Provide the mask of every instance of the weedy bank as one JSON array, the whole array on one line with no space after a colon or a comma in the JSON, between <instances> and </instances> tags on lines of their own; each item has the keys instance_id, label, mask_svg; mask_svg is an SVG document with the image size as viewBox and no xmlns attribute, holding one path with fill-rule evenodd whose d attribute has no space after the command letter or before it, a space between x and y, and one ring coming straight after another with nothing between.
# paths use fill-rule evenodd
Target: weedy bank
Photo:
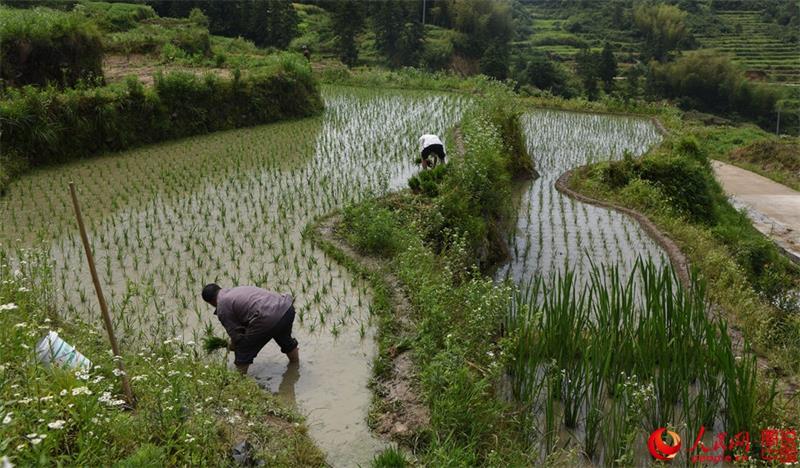
<instances>
[{"instance_id":1,"label":"weedy bank","mask_svg":"<svg viewBox=\"0 0 800 468\"><path fill-rule=\"evenodd\" d=\"M202 78L190 73L176 72L156 76L154 87L145 87L133 76L125 82L98 88L81 88L61 90L52 87L42 88L27 87L5 90L0 101L0 114L4 127L0 141L4 148L0 161L0 192L4 192L11 177L31 167L63 162L104 152L115 151L171 139L313 115L322 111L322 104L318 89L308 66L298 55L286 54L281 56L280 66L268 73L237 75L228 81L209 74Z\"/></svg>"},{"instance_id":2,"label":"weedy bank","mask_svg":"<svg viewBox=\"0 0 800 468\"><path fill-rule=\"evenodd\" d=\"M303 418L278 398L262 391L254 381L236 376L227 369L227 362L207 358L195 343L178 338L167 339L150 347L123 352L123 359L137 399L136 410L129 410L119 384L117 368L104 335L91 324L73 317L66 321L56 310L52 265L48 256L37 250L8 250L4 245L0 251L0 452L10 463L20 466L42 465L139 466L225 465L230 463L232 447L246 439L254 446L251 456L282 466L325 466L325 458L309 437ZM92 361L91 369L66 370L45 368L37 359L35 345L50 329L55 331Z\"/></svg>"}]
</instances>

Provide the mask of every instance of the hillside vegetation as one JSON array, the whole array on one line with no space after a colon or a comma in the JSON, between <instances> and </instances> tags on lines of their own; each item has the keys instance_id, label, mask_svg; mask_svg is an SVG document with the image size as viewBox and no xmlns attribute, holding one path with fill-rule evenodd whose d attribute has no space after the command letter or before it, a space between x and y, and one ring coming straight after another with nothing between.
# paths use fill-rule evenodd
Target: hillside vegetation
<instances>
[{"instance_id":1,"label":"hillside vegetation","mask_svg":"<svg viewBox=\"0 0 800 468\"><path fill-rule=\"evenodd\" d=\"M43 8L24 10L13 9L0 5L0 86L44 85L50 83L62 86L73 86L82 80L102 79L102 64L103 50L100 33L95 23L76 13L71 13Z\"/></svg>"}]
</instances>

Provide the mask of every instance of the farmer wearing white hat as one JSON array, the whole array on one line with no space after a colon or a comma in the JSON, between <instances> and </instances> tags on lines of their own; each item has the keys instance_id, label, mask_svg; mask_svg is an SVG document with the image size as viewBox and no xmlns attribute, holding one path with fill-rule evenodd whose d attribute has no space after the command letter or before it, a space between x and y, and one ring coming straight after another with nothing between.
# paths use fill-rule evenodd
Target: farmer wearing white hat
<instances>
[{"instance_id":1,"label":"farmer wearing white hat","mask_svg":"<svg viewBox=\"0 0 800 468\"><path fill-rule=\"evenodd\" d=\"M432 168L436 166L438 162L445 163L445 152L443 143L437 135L431 134L424 134L419 139L421 155L421 162L423 169Z\"/></svg>"}]
</instances>

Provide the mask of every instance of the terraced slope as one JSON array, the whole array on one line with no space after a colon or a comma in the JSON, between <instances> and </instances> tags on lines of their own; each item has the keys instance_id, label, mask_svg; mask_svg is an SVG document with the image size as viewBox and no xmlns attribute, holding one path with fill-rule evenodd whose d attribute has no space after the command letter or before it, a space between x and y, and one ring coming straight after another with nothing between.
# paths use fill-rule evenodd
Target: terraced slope
<instances>
[{"instance_id":1,"label":"terraced slope","mask_svg":"<svg viewBox=\"0 0 800 468\"><path fill-rule=\"evenodd\" d=\"M760 11L718 11L716 15L724 25L722 34L704 35L702 31L696 31L695 36L701 46L732 54L734 60L745 67L750 77L764 79L777 82L800 83L800 44L787 41L777 35L770 34L772 25L762 20Z\"/></svg>"}]
</instances>

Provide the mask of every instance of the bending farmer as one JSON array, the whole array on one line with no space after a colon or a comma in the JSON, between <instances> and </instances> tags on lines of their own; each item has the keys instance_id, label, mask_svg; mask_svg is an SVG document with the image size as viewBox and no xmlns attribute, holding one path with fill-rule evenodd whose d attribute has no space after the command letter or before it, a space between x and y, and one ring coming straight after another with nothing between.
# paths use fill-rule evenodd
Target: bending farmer
<instances>
[{"instance_id":1,"label":"bending farmer","mask_svg":"<svg viewBox=\"0 0 800 468\"><path fill-rule=\"evenodd\" d=\"M291 362L299 362L298 342L292 337L292 327L295 316L292 295L275 293L253 286L242 286L230 288L224 288L212 283L203 287L202 296L207 303L216 307L215 313L232 340L229 348L235 352L235 366L240 373L246 374L249 366L263 347L272 339L280 346L281 352L285 353Z\"/></svg>"},{"instance_id":2,"label":"bending farmer","mask_svg":"<svg viewBox=\"0 0 800 468\"><path fill-rule=\"evenodd\" d=\"M421 162L423 169L431 168L437 166L437 161L443 163L445 162L445 154L444 145L437 135L429 134L425 134L420 137Z\"/></svg>"}]
</instances>

